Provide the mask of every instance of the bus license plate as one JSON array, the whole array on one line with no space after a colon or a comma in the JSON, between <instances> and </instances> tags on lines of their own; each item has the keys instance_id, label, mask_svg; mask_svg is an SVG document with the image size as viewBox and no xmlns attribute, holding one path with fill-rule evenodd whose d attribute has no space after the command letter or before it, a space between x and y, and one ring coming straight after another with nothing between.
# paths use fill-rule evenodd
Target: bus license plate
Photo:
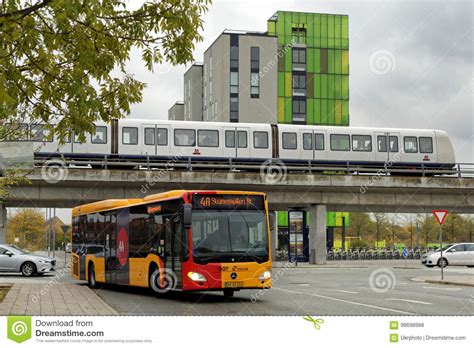
<instances>
[{"instance_id":1,"label":"bus license plate","mask_svg":"<svg viewBox=\"0 0 474 348\"><path fill-rule=\"evenodd\" d=\"M243 282L225 282L224 284L225 288L236 288L243 287Z\"/></svg>"}]
</instances>

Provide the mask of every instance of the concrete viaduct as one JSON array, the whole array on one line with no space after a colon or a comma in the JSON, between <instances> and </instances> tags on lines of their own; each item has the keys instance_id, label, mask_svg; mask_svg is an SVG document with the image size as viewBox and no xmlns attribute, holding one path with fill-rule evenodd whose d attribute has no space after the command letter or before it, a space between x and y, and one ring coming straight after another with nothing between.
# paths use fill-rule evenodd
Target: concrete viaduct
<instances>
[{"instance_id":1,"label":"concrete viaduct","mask_svg":"<svg viewBox=\"0 0 474 348\"><path fill-rule=\"evenodd\" d=\"M36 168L28 176L31 182L12 187L0 213L0 242L5 241L6 207L48 207L67 208L86 203L104 199L141 197L158 192L176 189L225 189L267 192L271 210L284 210L297 207L310 211L312 221L318 221L310 226L310 263L324 263L326 259L326 210L360 212L425 213L430 212L434 209L447 209L451 212L462 213L474 213L474 178L440 177L407 177L376 175L322 175L303 173L280 173L276 176L266 175L256 172L168 171L81 169L68 168L52 174L41 168ZM272 234L276 238L276 228Z\"/></svg>"}]
</instances>

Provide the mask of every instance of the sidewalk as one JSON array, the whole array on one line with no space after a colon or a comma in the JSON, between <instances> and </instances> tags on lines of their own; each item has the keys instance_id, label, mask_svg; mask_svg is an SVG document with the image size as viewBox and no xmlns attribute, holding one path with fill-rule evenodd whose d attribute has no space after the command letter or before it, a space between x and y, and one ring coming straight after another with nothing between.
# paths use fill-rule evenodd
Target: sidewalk
<instances>
[{"instance_id":1,"label":"sidewalk","mask_svg":"<svg viewBox=\"0 0 474 348\"><path fill-rule=\"evenodd\" d=\"M33 284L27 283L14 283L3 301L0 304L0 315L116 315L119 314L101 299L90 289L85 285L54 283Z\"/></svg>"},{"instance_id":2,"label":"sidewalk","mask_svg":"<svg viewBox=\"0 0 474 348\"><path fill-rule=\"evenodd\" d=\"M298 268L367 268L375 267L398 268L416 268L422 269L426 268L422 265L420 260L406 260L399 259L395 260L332 260L326 261L326 264L322 265L309 264L308 262L298 262ZM291 263L287 261L273 261L273 268L294 268L296 267L295 263Z\"/></svg>"},{"instance_id":3,"label":"sidewalk","mask_svg":"<svg viewBox=\"0 0 474 348\"><path fill-rule=\"evenodd\" d=\"M422 282L434 284L454 285L474 287L474 275L445 275L442 281L440 275L436 275L434 276L423 276L410 279L413 281L418 282Z\"/></svg>"}]
</instances>

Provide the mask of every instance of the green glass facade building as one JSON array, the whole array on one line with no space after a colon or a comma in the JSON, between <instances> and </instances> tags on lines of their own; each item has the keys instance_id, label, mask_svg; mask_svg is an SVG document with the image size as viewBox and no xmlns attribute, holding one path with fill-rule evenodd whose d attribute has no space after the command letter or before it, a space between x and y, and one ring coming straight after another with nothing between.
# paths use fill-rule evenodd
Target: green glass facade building
<instances>
[{"instance_id":1,"label":"green glass facade building","mask_svg":"<svg viewBox=\"0 0 474 348\"><path fill-rule=\"evenodd\" d=\"M349 52L348 15L342 15L278 11L268 21L268 35L277 36L278 48L278 123L291 123L316 125L349 126Z\"/></svg>"}]
</instances>

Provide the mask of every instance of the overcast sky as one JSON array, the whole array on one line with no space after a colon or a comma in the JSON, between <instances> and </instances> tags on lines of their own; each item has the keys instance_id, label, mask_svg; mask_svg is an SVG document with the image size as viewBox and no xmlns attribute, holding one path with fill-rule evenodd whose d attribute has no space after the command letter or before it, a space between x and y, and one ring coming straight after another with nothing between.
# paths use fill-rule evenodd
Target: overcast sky
<instances>
[{"instance_id":1,"label":"overcast sky","mask_svg":"<svg viewBox=\"0 0 474 348\"><path fill-rule=\"evenodd\" d=\"M224 29L266 31L266 20L278 10L300 11L345 14L349 14L350 56L350 126L374 126L408 128L435 128L448 131L455 146L457 161L474 162L473 117L474 82L473 65L473 6L471 1L393 1L277 1L215 0L204 18L204 41L196 45L194 56L196 61L202 61L204 51ZM136 78L148 84L142 104L133 106L130 117L166 119L168 109L175 101L183 99L183 75L187 66L160 66L153 75L145 69L139 54L132 56L129 68ZM58 215L70 223L70 211L60 209Z\"/></svg>"},{"instance_id":2,"label":"overcast sky","mask_svg":"<svg viewBox=\"0 0 474 348\"><path fill-rule=\"evenodd\" d=\"M458 161L473 162L473 100L474 95L473 54L473 9L471 1L353 1L279 1L216 0L204 17L204 41L197 45L194 54L195 60L202 61L204 51L224 29L233 29L265 31L267 19L278 10L349 14L350 56L350 126L382 126L406 128L435 128L447 131L453 140ZM187 66L160 66L153 75L145 69L138 55L130 64L130 69L138 79L148 84L142 103L134 106L130 117L166 119L168 108L178 100L183 100L183 75Z\"/></svg>"}]
</instances>

